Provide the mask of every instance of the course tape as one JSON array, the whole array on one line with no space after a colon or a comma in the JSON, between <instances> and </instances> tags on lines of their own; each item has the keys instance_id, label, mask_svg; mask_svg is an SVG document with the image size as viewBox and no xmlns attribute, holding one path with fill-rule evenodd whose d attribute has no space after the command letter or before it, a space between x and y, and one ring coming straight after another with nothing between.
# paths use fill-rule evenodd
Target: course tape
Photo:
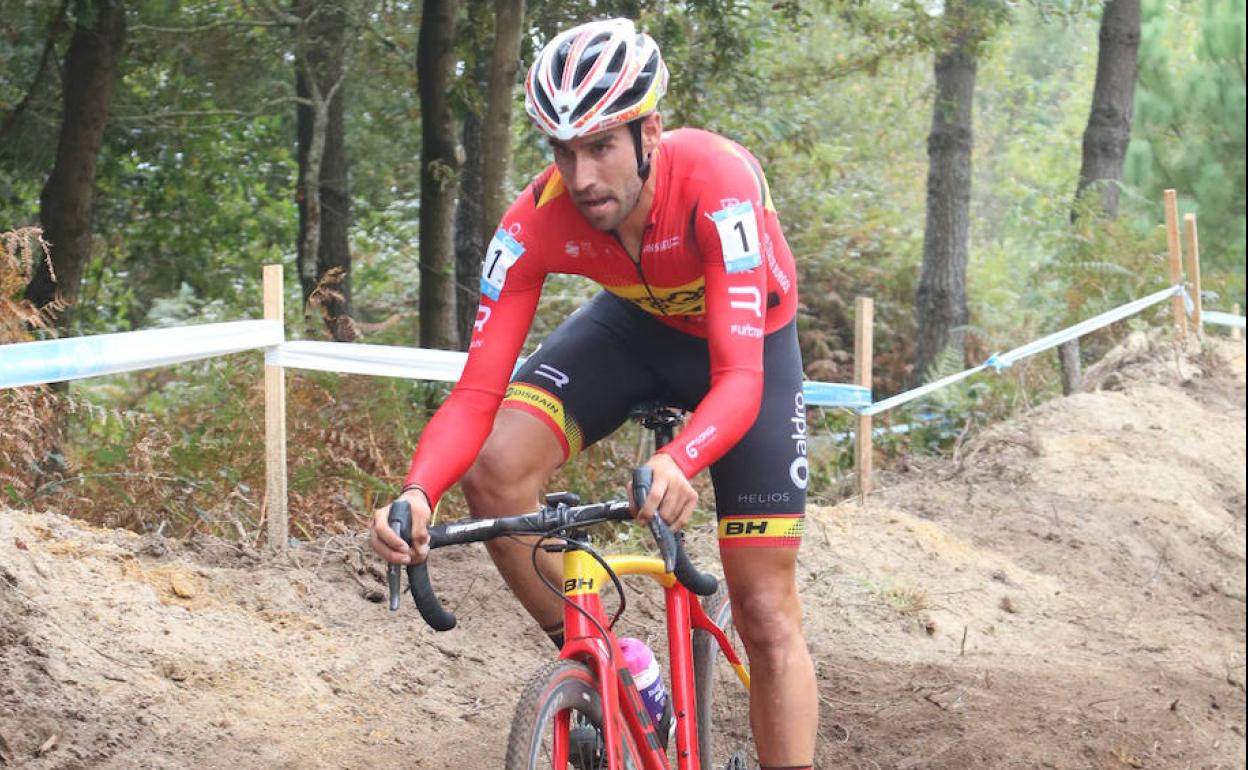
<instances>
[{"instance_id":1,"label":"course tape","mask_svg":"<svg viewBox=\"0 0 1248 770\"><path fill-rule=\"evenodd\" d=\"M308 341L291 341L265 351L266 364L294 368L402 378L456 382L460 377L467 358L467 353L432 349L347 343ZM804 382L803 393L806 405L858 409L871 404L871 389L855 385L819 382Z\"/></svg>"},{"instance_id":2,"label":"course tape","mask_svg":"<svg viewBox=\"0 0 1248 770\"><path fill-rule=\"evenodd\" d=\"M265 351L265 364L294 368L367 375L454 382L461 376L467 357L464 352L408 347L315 341L291 341Z\"/></svg>"},{"instance_id":3,"label":"course tape","mask_svg":"<svg viewBox=\"0 0 1248 770\"><path fill-rule=\"evenodd\" d=\"M233 353L281 343L284 337L283 325L277 320L250 320L107 334L12 344L0 346L0 388L27 386L146 369Z\"/></svg>"},{"instance_id":4,"label":"course tape","mask_svg":"<svg viewBox=\"0 0 1248 770\"><path fill-rule=\"evenodd\" d=\"M1188 296L1181 285L1175 285L1096 316L1003 354L995 354L978 366L875 403L860 412L865 416L871 416L917 399L969 377L988 368L998 372L1025 358L1052 348L1137 313L1176 295Z\"/></svg>"},{"instance_id":5,"label":"course tape","mask_svg":"<svg viewBox=\"0 0 1248 770\"><path fill-rule=\"evenodd\" d=\"M311 341L283 342L284 331L280 321L252 320L71 338L0 346L0 387L17 387L145 369L264 347L266 365L366 375L453 382L460 378L468 355L462 352L406 347ZM990 368L998 372L1024 358L1049 349L1127 317L1180 293L1191 307L1191 303L1182 286L1173 286L1002 354L993 355L983 364L872 404L870 389L855 385L805 381L802 392L807 406L850 408L870 417L917 399ZM1207 322L1244 328L1244 317L1210 310L1201 317Z\"/></svg>"},{"instance_id":6,"label":"course tape","mask_svg":"<svg viewBox=\"0 0 1248 770\"><path fill-rule=\"evenodd\" d=\"M871 404L872 394L869 388L857 385L807 381L803 383L803 394L806 406L833 407L848 408L858 410Z\"/></svg>"},{"instance_id":7,"label":"course tape","mask_svg":"<svg viewBox=\"0 0 1248 770\"><path fill-rule=\"evenodd\" d=\"M455 382L460 378L467 359L467 353L423 348L314 341L283 342L284 330L279 321L253 320L128 332L14 344L0 346L0 388L27 386L146 369L254 349L265 348L265 364L290 368L435 381ZM871 390L860 386L807 381L803 387L806 405L857 409L871 404Z\"/></svg>"},{"instance_id":8,"label":"course tape","mask_svg":"<svg viewBox=\"0 0 1248 770\"><path fill-rule=\"evenodd\" d=\"M1245 317L1224 312L1218 311L1202 311L1201 316L1202 323L1234 327L1245 329Z\"/></svg>"}]
</instances>

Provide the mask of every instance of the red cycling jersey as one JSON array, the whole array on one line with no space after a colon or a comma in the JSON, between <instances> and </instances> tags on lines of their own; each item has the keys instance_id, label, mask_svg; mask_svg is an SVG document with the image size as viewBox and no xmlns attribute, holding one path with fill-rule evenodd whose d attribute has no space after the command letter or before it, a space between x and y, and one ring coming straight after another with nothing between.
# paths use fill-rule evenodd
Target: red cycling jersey
<instances>
[{"instance_id":1,"label":"red cycling jersey","mask_svg":"<svg viewBox=\"0 0 1248 770\"><path fill-rule=\"evenodd\" d=\"M491 242L482 267L481 298L465 369L452 394L427 425L416 449L406 483L421 485L433 503L468 470L488 435L536 309L545 277L552 272L590 277L608 291L634 303L673 329L708 340L711 386L682 431L665 449L688 478L715 462L743 436L757 417L763 386L763 337L790 322L797 308L795 265L782 233L765 177L756 159L737 143L707 131L683 129L666 133L652 159L655 191L638 261L633 261L614 234L594 229L578 211L554 165L538 176L510 207Z\"/></svg>"}]
</instances>

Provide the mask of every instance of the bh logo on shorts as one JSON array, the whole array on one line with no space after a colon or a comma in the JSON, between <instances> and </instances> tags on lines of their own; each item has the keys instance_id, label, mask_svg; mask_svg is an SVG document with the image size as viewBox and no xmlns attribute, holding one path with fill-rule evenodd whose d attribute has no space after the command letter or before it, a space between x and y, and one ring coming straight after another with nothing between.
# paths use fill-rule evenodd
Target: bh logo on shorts
<instances>
[{"instance_id":1,"label":"bh logo on shorts","mask_svg":"<svg viewBox=\"0 0 1248 770\"><path fill-rule=\"evenodd\" d=\"M790 466L790 479L798 489L803 490L807 488L809 472L807 456L807 429L806 412L803 393L799 390L795 395L794 400L795 407L794 415L789 419L793 426L790 438L795 441L795 450L797 455Z\"/></svg>"}]
</instances>

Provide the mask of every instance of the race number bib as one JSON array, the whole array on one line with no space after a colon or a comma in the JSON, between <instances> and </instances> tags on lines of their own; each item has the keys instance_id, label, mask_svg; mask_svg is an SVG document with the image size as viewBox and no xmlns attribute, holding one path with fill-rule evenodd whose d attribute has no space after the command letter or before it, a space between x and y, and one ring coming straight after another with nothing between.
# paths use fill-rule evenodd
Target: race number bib
<instances>
[{"instance_id":1,"label":"race number bib","mask_svg":"<svg viewBox=\"0 0 1248 770\"><path fill-rule=\"evenodd\" d=\"M743 201L734 205L726 207L710 215L718 230L726 272L730 274L749 270L762 265L757 222L753 207L749 201Z\"/></svg>"},{"instance_id":2,"label":"race number bib","mask_svg":"<svg viewBox=\"0 0 1248 770\"><path fill-rule=\"evenodd\" d=\"M525 248L501 227L490 242L482 268L480 287L481 292L497 302L505 282L508 269L520 258Z\"/></svg>"}]
</instances>

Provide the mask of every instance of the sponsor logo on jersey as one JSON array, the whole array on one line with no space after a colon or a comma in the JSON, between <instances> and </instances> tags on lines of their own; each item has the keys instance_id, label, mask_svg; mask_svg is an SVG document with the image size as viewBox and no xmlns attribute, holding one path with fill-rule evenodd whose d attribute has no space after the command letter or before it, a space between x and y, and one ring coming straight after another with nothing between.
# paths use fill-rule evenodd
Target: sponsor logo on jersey
<instances>
[{"instance_id":1,"label":"sponsor logo on jersey","mask_svg":"<svg viewBox=\"0 0 1248 770\"><path fill-rule=\"evenodd\" d=\"M729 286L727 290L731 298L729 303L731 308L736 309L750 310L759 318L763 318L763 300L761 291L756 286Z\"/></svg>"},{"instance_id":2,"label":"sponsor logo on jersey","mask_svg":"<svg viewBox=\"0 0 1248 770\"><path fill-rule=\"evenodd\" d=\"M473 325L475 333L483 333L485 325L492 315L492 309L483 305L479 305L476 318Z\"/></svg>"},{"instance_id":3,"label":"sponsor logo on jersey","mask_svg":"<svg viewBox=\"0 0 1248 770\"><path fill-rule=\"evenodd\" d=\"M610 292L637 305L645 311L653 315L701 315L705 313L705 282L703 277L699 277L689 283L674 287L663 287L651 285L648 292L646 286L639 284L627 284L615 286L603 286Z\"/></svg>"},{"instance_id":4,"label":"sponsor logo on jersey","mask_svg":"<svg viewBox=\"0 0 1248 770\"><path fill-rule=\"evenodd\" d=\"M716 426L712 425L706 428L691 440L686 446L684 451L690 459L697 459L703 448L713 440L717 431Z\"/></svg>"},{"instance_id":5,"label":"sponsor logo on jersey","mask_svg":"<svg viewBox=\"0 0 1248 770\"><path fill-rule=\"evenodd\" d=\"M807 488L809 473L807 454L807 427L806 412L803 393L799 389L794 398L794 412L790 420L793 427L790 438L795 442L795 450L797 455L790 465L790 479L798 489L803 490Z\"/></svg>"},{"instance_id":6,"label":"sponsor logo on jersey","mask_svg":"<svg viewBox=\"0 0 1248 770\"><path fill-rule=\"evenodd\" d=\"M560 390L570 382L570 377L563 372L547 364L542 363L534 372L536 376L540 376L549 380Z\"/></svg>"},{"instance_id":7,"label":"sponsor logo on jersey","mask_svg":"<svg viewBox=\"0 0 1248 770\"><path fill-rule=\"evenodd\" d=\"M763 247L769 269L774 279L786 295L791 291L791 282L789 278L781 267L775 256L775 252L774 243L769 233L764 232L763 239Z\"/></svg>"},{"instance_id":8,"label":"sponsor logo on jersey","mask_svg":"<svg viewBox=\"0 0 1248 770\"><path fill-rule=\"evenodd\" d=\"M804 514L793 514L749 515L726 515L719 521L718 534L720 544L723 548L746 547L782 547L795 548L799 546L804 532Z\"/></svg>"},{"instance_id":9,"label":"sponsor logo on jersey","mask_svg":"<svg viewBox=\"0 0 1248 770\"><path fill-rule=\"evenodd\" d=\"M657 253L670 250L679 247L681 243L681 237L677 234L661 241L644 244L642 249L643 253Z\"/></svg>"},{"instance_id":10,"label":"sponsor logo on jersey","mask_svg":"<svg viewBox=\"0 0 1248 770\"><path fill-rule=\"evenodd\" d=\"M738 505L766 505L778 503L786 503L791 501L792 494L786 490L779 492L763 492L743 493L738 495L736 501Z\"/></svg>"},{"instance_id":11,"label":"sponsor logo on jersey","mask_svg":"<svg viewBox=\"0 0 1248 770\"><path fill-rule=\"evenodd\" d=\"M739 336L758 339L763 337L763 328L747 324L732 324L730 327L730 333L734 335Z\"/></svg>"},{"instance_id":12,"label":"sponsor logo on jersey","mask_svg":"<svg viewBox=\"0 0 1248 770\"><path fill-rule=\"evenodd\" d=\"M583 444L583 435L581 427L565 410L561 400L544 389L528 383L518 382L509 385L504 395L504 405L526 411L544 420L563 438L570 459L581 451Z\"/></svg>"}]
</instances>

